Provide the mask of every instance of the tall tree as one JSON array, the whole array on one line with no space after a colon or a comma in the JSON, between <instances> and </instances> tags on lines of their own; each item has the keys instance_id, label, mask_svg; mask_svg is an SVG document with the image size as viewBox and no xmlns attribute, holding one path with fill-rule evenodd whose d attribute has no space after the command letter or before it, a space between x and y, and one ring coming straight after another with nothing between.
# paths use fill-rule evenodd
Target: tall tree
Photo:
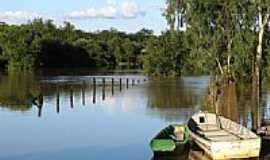
<instances>
[{"instance_id":1,"label":"tall tree","mask_svg":"<svg viewBox=\"0 0 270 160\"><path fill-rule=\"evenodd\" d=\"M261 96L261 92L262 72L263 68L262 64L263 58L263 45L265 41L264 38L265 31L267 26L269 22L270 12L270 1L266 0L256 0L255 3L253 1L254 9L255 13L252 14L256 17L255 20L257 21L253 22L259 24L254 28L257 30L258 36L257 43L257 47L253 60L254 60L253 65L252 83L253 103L253 108L260 108ZM253 129L254 128L260 127L260 120L257 120L258 123L253 125ZM258 112L260 111L256 112L254 113L260 113ZM254 116L257 117L261 117L259 116Z\"/></svg>"},{"instance_id":2,"label":"tall tree","mask_svg":"<svg viewBox=\"0 0 270 160\"><path fill-rule=\"evenodd\" d=\"M184 25L185 15L187 5L186 4L186 0L167 0L166 3L166 8L164 14L163 12L163 16L166 18L168 25L169 25L171 30L175 30L175 28L178 32Z\"/></svg>"},{"instance_id":3,"label":"tall tree","mask_svg":"<svg viewBox=\"0 0 270 160\"><path fill-rule=\"evenodd\" d=\"M246 58L248 57L240 57L244 54L241 54L243 49L246 51L247 46L253 45L251 41L247 41L249 34L251 26L246 25L244 19L245 0L234 1L220 0L222 1L214 0L206 0L202 1L196 0L190 0L188 6L187 14L188 24L190 26L187 31L191 40L190 48L191 52L194 50L209 57L209 60L215 61L217 63L214 67L214 74L218 73L226 77L230 80L234 77L237 72L238 68L237 69L236 59ZM240 42L246 45L242 48L237 46Z\"/></svg>"}]
</instances>

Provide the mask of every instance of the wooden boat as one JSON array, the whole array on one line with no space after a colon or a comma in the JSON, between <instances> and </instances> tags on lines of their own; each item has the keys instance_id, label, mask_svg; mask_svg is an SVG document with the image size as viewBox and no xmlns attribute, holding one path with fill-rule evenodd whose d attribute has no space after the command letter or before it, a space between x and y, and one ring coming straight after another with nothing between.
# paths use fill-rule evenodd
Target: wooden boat
<instances>
[{"instance_id":1,"label":"wooden boat","mask_svg":"<svg viewBox=\"0 0 270 160\"><path fill-rule=\"evenodd\" d=\"M178 152L183 150L187 147L190 137L187 126L185 125L177 124L173 124L163 129L151 140L150 145L151 148L153 152L157 154L162 153L166 153L171 152L178 151Z\"/></svg>"},{"instance_id":2,"label":"wooden boat","mask_svg":"<svg viewBox=\"0 0 270 160\"><path fill-rule=\"evenodd\" d=\"M201 148L213 159L222 159L241 158L245 158L258 157L260 152L261 146L261 138L248 129L237 123L226 118L222 116L219 116L215 114L204 112L198 112L192 116L188 122L188 127L190 131L191 139Z\"/></svg>"}]
</instances>

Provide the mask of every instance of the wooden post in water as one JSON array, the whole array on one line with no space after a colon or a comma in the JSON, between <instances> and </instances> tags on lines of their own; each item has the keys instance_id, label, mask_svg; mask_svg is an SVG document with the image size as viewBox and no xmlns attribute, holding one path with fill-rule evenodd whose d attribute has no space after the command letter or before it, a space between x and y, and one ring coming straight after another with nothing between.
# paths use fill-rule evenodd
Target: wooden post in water
<instances>
[{"instance_id":1,"label":"wooden post in water","mask_svg":"<svg viewBox=\"0 0 270 160\"><path fill-rule=\"evenodd\" d=\"M121 84L119 84L120 86L119 88L121 93L122 89L122 79L120 77L119 83Z\"/></svg>"},{"instance_id":2,"label":"wooden post in water","mask_svg":"<svg viewBox=\"0 0 270 160\"><path fill-rule=\"evenodd\" d=\"M85 93L86 83L87 82L83 81L82 88L82 105L85 106Z\"/></svg>"},{"instance_id":3,"label":"wooden post in water","mask_svg":"<svg viewBox=\"0 0 270 160\"><path fill-rule=\"evenodd\" d=\"M42 107L38 107L38 117L41 117L42 115Z\"/></svg>"},{"instance_id":4,"label":"wooden post in water","mask_svg":"<svg viewBox=\"0 0 270 160\"><path fill-rule=\"evenodd\" d=\"M96 80L97 79L93 78L93 104L97 103L96 102Z\"/></svg>"},{"instance_id":5,"label":"wooden post in water","mask_svg":"<svg viewBox=\"0 0 270 160\"><path fill-rule=\"evenodd\" d=\"M114 78L112 78L112 80L111 84L112 82L111 87L112 95L114 95Z\"/></svg>"},{"instance_id":6,"label":"wooden post in water","mask_svg":"<svg viewBox=\"0 0 270 160\"><path fill-rule=\"evenodd\" d=\"M42 113L43 101L43 95L41 92L38 96L32 99L32 104L36 106L37 106L38 110L38 117L41 117Z\"/></svg>"},{"instance_id":7,"label":"wooden post in water","mask_svg":"<svg viewBox=\"0 0 270 160\"><path fill-rule=\"evenodd\" d=\"M136 85L135 84L135 80L133 78L132 80L132 86Z\"/></svg>"},{"instance_id":8,"label":"wooden post in water","mask_svg":"<svg viewBox=\"0 0 270 160\"><path fill-rule=\"evenodd\" d=\"M105 85L106 81L104 77L102 81L103 82L102 89L102 99L104 102L105 98Z\"/></svg>"},{"instance_id":9,"label":"wooden post in water","mask_svg":"<svg viewBox=\"0 0 270 160\"><path fill-rule=\"evenodd\" d=\"M71 85L70 90L70 105L72 109L74 107L73 98L73 87Z\"/></svg>"},{"instance_id":10,"label":"wooden post in water","mask_svg":"<svg viewBox=\"0 0 270 160\"><path fill-rule=\"evenodd\" d=\"M126 87L128 90L129 86L129 79L127 77L126 82Z\"/></svg>"},{"instance_id":11,"label":"wooden post in water","mask_svg":"<svg viewBox=\"0 0 270 160\"><path fill-rule=\"evenodd\" d=\"M38 105L39 111L38 115L40 118L42 114L43 102L43 95L41 92L38 97L39 104Z\"/></svg>"},{"instance_id":12,"label":"wooden post in water","mask_svg":"<svg viewBox=\"0 0 270 160\"><path fill-rule=\"evenodd\" d=\"M57 86L57 91L56 104L56 111L59 115L60 111L60 96L59 89Z\"/></svg>"}]
</instances>

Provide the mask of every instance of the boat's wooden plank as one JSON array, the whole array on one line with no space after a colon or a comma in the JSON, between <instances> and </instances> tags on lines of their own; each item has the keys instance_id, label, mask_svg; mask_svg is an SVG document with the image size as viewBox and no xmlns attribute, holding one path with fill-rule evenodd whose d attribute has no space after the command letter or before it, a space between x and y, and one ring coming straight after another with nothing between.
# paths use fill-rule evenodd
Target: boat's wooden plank
<instances>
[{"instance_id":1,"label":"boat's wooden plank","mask_svg":"<svg viewBox=\"0 0 270 160\"><path fill-rule=\"evenodd\" d=\"M212 124L202 124L198 125L199 129L203 131L215 131L220 130L220 127L216 126L218 125Z\"/></svg>"},{"instance_id":2,"label":"boat's wooden plank","mask_svg":"<svg viewBox=\"0 0 270 160\"><path fill-rule=\"evenodd\" d=\"M214 131L208 131L204 132L204 136L208 137L209 136L222 136L231 135L231 134L223 130L218 130Z\"/></svg>"},{"instance_id":3,"label":"boat's wooden plank","mask_svg":"<svg viewBox=\"0 0 270 160\"><path fill-rule=\"evenodd\" d=\"M226 135L224 136L211 136L205 137L208 139L212 141L226 141L239 140L239 138L233 135Z\"/></svg>"},{"instance_id":4,"label":"boat's wooden plank","mask_svg":"<svg viewBox=\"0 0 270 160\"><path fill-rule=\"evenodd\" d=\"M205 138L210 140L213 141L224 141L239 140L239 137L236 136L232 134L231 133L224 130L221 130L217 131L210 131L204 132L204 134Z\"/></svg>"},{"instance_id":5,"label":"boat's wooden plank","mask_svg":"<svg viewBox=\"0 0 270 160\"><path fill-rule=\"evenodd\" d=\"M231 120L221 116L219 117L221 124L222 128L223 128L228 131L242 139L246 139L255 138L258 136L256 135L248 129L241 125Z\"/></svg>"}]
</instances>

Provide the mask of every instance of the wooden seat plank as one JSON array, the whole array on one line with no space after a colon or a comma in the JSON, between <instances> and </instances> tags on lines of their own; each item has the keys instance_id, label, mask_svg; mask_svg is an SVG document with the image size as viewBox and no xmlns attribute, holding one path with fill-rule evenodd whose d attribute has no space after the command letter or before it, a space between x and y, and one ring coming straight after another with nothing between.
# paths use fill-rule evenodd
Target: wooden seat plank
<instances>
[{"instance_id":1,"label":"wooden seat plank","mask_svg":"<svg viewBox=\"0 0 270 160\"><path fill-rule=\"evenodd\" d=\"M205 131L211 131L220 130L220 127L216 126L218 125L210 124L202 124L204 125L200 125L198 126L200 130Z\"/></svg>"}]
</instances>

